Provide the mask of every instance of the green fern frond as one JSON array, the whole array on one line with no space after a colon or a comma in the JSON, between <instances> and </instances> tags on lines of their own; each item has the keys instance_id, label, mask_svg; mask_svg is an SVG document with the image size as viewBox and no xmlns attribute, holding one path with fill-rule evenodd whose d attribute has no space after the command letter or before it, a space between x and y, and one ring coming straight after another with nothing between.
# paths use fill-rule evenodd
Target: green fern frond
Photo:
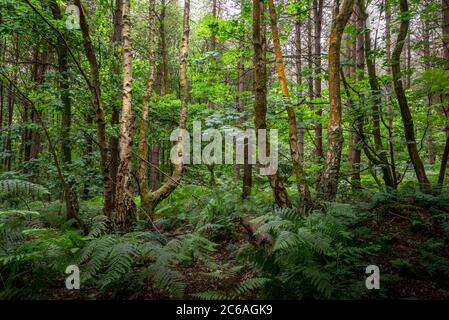
<instances>
[{"instance_id":1,"label":"green fern frond","mask_svg":"<svg viewBox=\"0 0 449 320\"><path fill-rule=\"evenodd\" d=\"M0 180L0 194L11 196L35 197L41 198L50 194L47 188L43 187L43 186L26 181L22 180L10 179L12 180Z\"/></svg>"},{"instance_id":2,"label":"green fern frond","mask_svg":"<svg viewBox=\"0 0 449 320\"><path fill-rule=\"evenodd\" d=\"M152 285L159 289L172 295L178 298L183 298L186 286L186 285L182 276L179 272L157 264L149 265L146 272L150 275L149 277L152 281Z\"/></svg>"},{"instance_id":3,"label":"green fern frond","mask_svg":"<svg viewBox=\"0 0 449 320\"><path fill-rule=\"evenodd\" d=\"M192 297L201 300L231 300L235 297L231 296L230 296L223 292L217 291L206 291L204 292L192 294Z\"/></svg>"},{"instance_id":4,"label":"green fern frond","mask_svg":"<svg viewBox=\"0 0 449 320\"><path fill-rule=\"evenodd\" d=\"M118 242L111 250L108 258L109 264L107 270L102 280L101 288L103 289L107 287L111 284L120 280L124 275L129 273L134 265L137 257L139 255L137 247L132 243L124 242Z\"/></svg>"},{"instance_id":5,"label":"green fern frond","mask_svg":"<svg viewBox=\"0 0 449 320\"><path fill-rule=\"evenodd\" d=\"M234 290L236 298L250 291L254 291L254 290L262 288L269 279L263 278L249 278L240 283Z\"/></svg>"}]
</instances>

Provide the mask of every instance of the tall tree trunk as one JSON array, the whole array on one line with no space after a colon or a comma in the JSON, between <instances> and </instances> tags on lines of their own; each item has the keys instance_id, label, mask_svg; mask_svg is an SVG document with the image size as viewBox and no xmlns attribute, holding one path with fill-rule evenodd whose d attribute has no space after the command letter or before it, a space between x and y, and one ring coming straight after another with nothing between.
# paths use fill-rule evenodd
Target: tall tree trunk
<instances>
[{"instance_id":1,"label":"tall tree trunk","mask_svg":"<svg viewBox=\"0 0 449 320\"><path fill-rule=\"evenodd\" d=\"M396 185L393 167L388 161L387 153L384 149L381 133L381 114L382 110L381 91L377 75L375 63L372 53L371 42L371 33L369 28L366 28L368 16L365 7L365 0L358 0L358 6L364 21L364 44L365 58L371 91L371 99L373 100L372 113L372 134L374 138L375 149L377 154L372 156L370 151L365 144L364 150L371 162L382 168L384 182L387 187L395 189Z\"/></svg>"},{"instance_id":2,"label":"tall tree trunk","mask_svg":"<svg viewBox=\"0 0 449 320\"><path fill-rule=\"evenodd\" d=\"M69 88L68 57L68 53L67 48L63 42L61 36L58 36L57 45L56 47L58 59L59 84L60 96L63 108L61 118L61 149L62 161L66 164L71 163L71 146L70 137L72 116L71 107L71 100ZM52 1L52 9L53 17L58 20L62 19L60 8L56 1Z\"/></svg>"},{"instance_id":3,"label":"tall tree trunk","mask_svg":"<svg viewBox=\"0 0 449 320\"><path fill-rule=\"evenodd\" d=\"M324 0L313 0L313 6L314 36L314 50L313 54L314 56L313 60L314 66L314 98L317 99L321 98L322 84L321 78L322 68L322 56L321 41L322 35L323 13ZM315 124L315 153L316 159L318 164L321 164L324 158L323 143L323 126L321 122L322 114L322 110L321 106L316 106L316 113L318 120Z\"/></svg>"},{"instance_id":4,"label":"tall tree trunk","mask_svg":"<svg viewBox=\"0 0 449 320\"><path fill-rule=\"evenodd\" d=\"M101 90L99 70L97 60L90 35L89 31L89 27L81 1L82 0L74 0L75 5L79 6L80 12L80 26L83 37L84 46L85 50L85 54L89 64L90 70L89 89L91 93L92 104L94 108L97 128L97 138L100 151L100 169L103 180L103 189L104 203L103 212L106 216L111 217L114 210L114 187L110 175L108 160L108 149L106 139L106 126L101 98Z\"/></svg>"},{"instance_id":5,"label":"tall tree trunk","mask_svg":"<svg viewBox=\"0 0 449 320\"><path fill-rule=\"evenodd\" d=\"M132 171L132 151L135 122L135 116L132 111L132 55L131 32L130 9L130 0L123 0L122 5L123 18L122 25L123 55L123 79L122 106L120 122L120 138L119 142L120 150L120 163L117 176L117 180L115 200L115 211L114 223L120 229L125 229L129 221L135 212L136 206L133 198L131 169Z\"/></svg>"},{"instance_id":6,"label":"tall tree trunk","mask_svg":"<svg viewBox=\"0 0 449 320\"><path fill-rule=\"evenodd\" d=\"M168 82L168 57L166 41L166 15L167 11L166 4L166 0L161 0L161 12L159 18L160 23L159 28L159 42L158 46L160 61L161 62L158 67L157 71L156 86L156 91L160 94L166 95L169 93L168 90L169 83Z\"/></svg>"},{"instance_id":7,"label":"tall tree trunk","mask_svg":"<svg viewBox=\"0 0 449 320\"><path fill-rule=\"evenodd\" d=\"M387 70L388 74L391 74L391 49L392 45L391 24L392 26L391 17L391 5L390 0L385 0L385 17L386 21L385 34L386 50ZM393 133L393 122L394 118L393 113L393 108L389 105L388 127L390 132ZM389 90L388 94L392 93L394 89L390 81L388 83ZM390 143L390 149L392 149L394 154L394 147L391 141Z\"/></svg>"},{"instance_id":8,"label":"tall tree trunk","mask_svg":"<svg viewBox=\"0 0 449 320\"><path fill-rule=\"evenodd\" d=\"M44 80L44 76L46 68L47 53L42 53L35 50L34 58L35 62L33 66L33 79L36 91L40 91L40 87ZM38 130L32 130L31 137L30 158L29 160L37 159L40 151L41 145L41 139L40 134ZM33 108L31 117L33 122L36 123L38 122L38 119L41 115L41 111L37 110L38 109Z\"/></svg>"},{"instance_id":9,"label":"tall tree trunk","mask_svg":"<svg viewBox=\"0 0 449 320\"><path fill-rule=\"evenodd\" d=\"M449 0L442 0L442 22L443 44L444 45L443 52L443 57L446 61L446 65L445 69L449 71ZM447 131L445 148L442 157L442 161L439 174L438 184L442 186L445 180L448 163L449 157L449 130L446 128Z\"/></svg>"},{"instance_id":10,"label":"tall tree trunk","mask_svg":"<svg viewBox=\"0 0 449 320\"><path fill-rule=\"evenodd\" d=\"M401 113L404 129L405 136L407 143L407 147L411 161L414 167L420 186L421 190L426 191L429 189L429 181L427 177L423 163L418 152L413 119L408 103L403 84L400 63L400 59L409 28L410 19L408 16L408 0L399 0L400 9L402 17L399 33L394 51L392 55L392 70L394 87Z\"/></svg>"},{"instance_id":11,"label":"tall tree trunk","mask_svg":"<svg viewBox=\"0 0 449 320\"><path fill-rule=\"evenodd\" d=\"M154 84L155 72L155 29L154 29L156 17L155 16L155 0L150 0L149 5L149 14L148 18L149 34L149 75L146 89L142 101L142 112L140 128L140 138L138 156L139 154L138 165L138 176L141 193L148 193L151 189L148 180L148 145L148 131L149 101L152 95L153 88Z\"/></svg>"},{"instance_id":12,"label":"tall tree trunk","mask_svg":"<svg viewBox=\"0 0 449 320\"><path fill-rule=\"evenodd\" d=\"M122 22L123 18L122 7L122 0L116 0L113 20L114 24L112 38L113 47L114 51L113 64L114 75L113 77L114 87L120 87L120 81L121 69L120 71L121 59L120 50L122 43ZM109 139L109 171L111 183L112 186L116 186L117 182L117 176L119 164L119 135L114 132ZM117 128L120 122L120 106L118 102L120 98L118 90L112 105L111 125L113 128ZM112 203L115 203L116 188L112 187Z\"/></svg>"},{"instance_id":13,"label":"tall tree trunk","mask_svg":"<svg viewBox=\"0 0 449 320\"><path fill-rule=\"evenodd\" d=\"M302 159L298 142L298 129L295 111L294 110L291 105L292 103L289 90L286 76L283 61L283 57L279 37L279 32L277 24L277 16L274 4L274 0L268 0L271 22L272 37L273 39L276 63L276 69L281 85L282 93L287 102L288 125L289 131L289 139L291 155L293 163L294 171L295 176L300 199L302 205L308 207L312 206L312 201L308 187L305 172L302 165Z\"/></svg>"},{"instance_id":14,"label":"tall tree trunk","mask_svg":"<svg viewBox=\"0 0 449 320\"><path fill-rule=\"evenodd\" d=\"M431 57L431 40L430 27L428 19L424 16L421 17L422 22L423 34L423 56L424 67L427 71L432 68ZM427 153L429 164L433 165L436 161L436 155L434 147L433 136L433 125L431 121L428 124L427 137L426 141L427 147ZM432 111L433 104L434 100L434 94L429 93L426 98L428 112L428 116L431 117L433 112Z\"/></svg>"},{"instance_id":15,"label":"tall tree trunk","mask_svg":"<svg viewBox=\"0 0 449 320\"><path fill-rule=\"evenodd\" d=\"M244 156L242 188L242 199L246 199L250 196L251 192L252 184L252 170L253 166L249 161L249 149L247 145L249 142L247 138L244 142L245 143ZM237 68L238 70L238 78L237 89L238 93L237 100L237 109L240 114L239 125L242 126L245 120L244 111L244 101L243 97L244 91L244 75L245 71L244 66L244 59L243 54L239 60ZM240 174L240 165L237 164L238 173ZM243 44L241 44L241 48L243 48Z\"/></svg>"},{"instance_id":16,"label":"tall tree trunk","mask_svg":"<svg viewBox=\"0 0 449 320\"><path fill-rule=\"evenodd\" d=\"M254 106L254 121L256 133L260 129L267 129L266 121L267 103L267 82L266 60L265 56L266 52L266 42L264 22L264 5L263 0L253 0L253 35L254 55L253 59L254 68L253 72L254 82L254 93L255 97ZM280 207L291 207L291 203L289 199L288 194L278 174L276 174L269 176L270 185L273 191L276 203ZM267 142L267 154L269 151L269 145Z\"/></svg>"},{"instance_id":17,"label":"tall tree trunk","mask_svg":"<svg viewBox=\"0 0 449 320\"><path fill-rule=\"evenodd\" d=\"M12 145L11 134L13 118L14 108L14 90L11 84L9 85L8 91L7 110L8 114L7 121L8 133L7 131L6 146L5 150L7 154L7 155L5 159L5 166L7 171L11 171L12 155Z\"/></svg>"},{"instance_id":18,"label":"tall tree trunk","mask_svg":"<svg viewBox=\"0 0 449 320\"><path fill-rule=\"evenodd\" d=\"M298 99L298 103L302 102L302 98L303 93L302 86L302 30L302 23L299 19L295 22L296 56L296 76ZM305 128L304 119L301 117L298 122L298 141L299 151L301 162L305 161L304 160L304 155L305 133Z\"/></svg>"},{"instance_id":19,"label":"tall tree trunk","mask_svg":"<svg viewBox=\"0 0 449 320\"><path fill-rule=\"evenodd\" d=\"M341 42L344 30L352 12L354 0L343 0L341 6L339 1L335 1L332 25L329 41L328 57L329 89L330 106L329 113L329 120L327 132L328 146L325 167L320 185L319 194L319 198L321 202L327 201L335 199L338 189L339 178L343 141L342 118L341 96L340 85L340 60Z\"/></svg>"},{"instance_id":20,"label":"tall tree trunk","mask_svg":"<svg viewBox=\"0 0 449 320\"><path fill-rule=\"evenodd\" d=\"M186 126L188 109L189 95L187 72L187 65L189 46L190 24L190 0L185 0L184 3L183 28L183 32L180 56L180 90L181 106L179 120L179 129L185 130ZM173 165L173 173L168 179L160 188L153 192L148 192L142 195L142 209L147 215L152 216L156 207L160 202L168 197L177 187L181 181L184 163L181 161ZM178 143L178 155L182 156L186 151L183 147L183 143ZM183 138L181 134L180 134L177 141L181 142Z\"/></svg>"},{"instance_id":21,"label":"tall tree trunk","mask_svg":"<svg viewBox=\"0 0 449 320\"><path fill-rule=\"evenodd\" d=\"M360 172L361 166L361 152L362 150L360 144L362 140L362 136L364 127L364 110L358 105L358 114L355 123L356 131L353 137L353 161L351 182L354 189L360 189L362 188ZM354 10L356 17L357 30L355 51L356 57L356 78L359 82L363 81L365 73L365 47L364 43L365 23L361 10L356 4Z\"/></svg>"},{"instance_id":22,"label":"tall tree trunk","mask_svg":"<svg viewBox=\"0 0 449 320\"><path fill-rule=\"evenodd\" d=\"M210 40L210 51L211 51L215 52L217 48L217 42L216 31L214 30L213 29L212 34ZM218 5L217 0L212 0L212 16L214 20L217 19L217 7ZM214 109L216 105L213 101L209 100L208 101L208 105L209 109ZM211 172L213 175L214 165L210 166L209 170L213 170ZM215 58L213 58L213 62L214 64L216 63Z\"/></svg>"}]
</instances>

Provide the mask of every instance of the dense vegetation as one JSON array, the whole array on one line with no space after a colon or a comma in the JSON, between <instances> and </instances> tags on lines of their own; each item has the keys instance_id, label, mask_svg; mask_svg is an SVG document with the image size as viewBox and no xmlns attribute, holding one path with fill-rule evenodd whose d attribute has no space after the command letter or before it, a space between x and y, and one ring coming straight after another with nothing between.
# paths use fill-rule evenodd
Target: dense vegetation
<instances>
[{"instance_id":1,"label":"dense vegetation","mask_svg":"<svg viewBox=\"0 0 449 320\"><path fill-rule=\"evenodd\" d=\"M213 0L196 1L154 0L0 0L0 299L407 299L449 299L449 189L446 182L449 152L449 1L365 0ZM226 147L220 143L208 162L203 155L218 137L203 130L198 151L193 145L193 165L186 157L192 150L185 148L183 130L193 133L198 123L205 129L278 129L279 146L258 144L258 151L265 148L278 155L277 171L265 174L267 162L251 162L251 137L245 137L241 164L235 164L238 150L225 165L216 154ZM367 266L379 266L381 283L379 291L366 289ZM79 267L81 290L66 289L67 266ZM202 162L197 164L194 157L203 152Z\"/></svg>"}]
</instances>

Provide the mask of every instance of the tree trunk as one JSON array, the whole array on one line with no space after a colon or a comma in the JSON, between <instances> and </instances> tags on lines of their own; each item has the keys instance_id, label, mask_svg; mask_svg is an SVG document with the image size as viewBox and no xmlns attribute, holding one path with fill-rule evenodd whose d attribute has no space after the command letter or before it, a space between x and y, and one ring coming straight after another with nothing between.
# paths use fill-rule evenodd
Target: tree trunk
<instances>
[{"instance_id":1,"label":"tree trunk","mask_svg":"<svg viewBox=\"0 0 449 320\"><path fill-rule=\"evenodd\" d=\"M425 16L420 17L422 21L423 35L423 62L425 70L430 70L433 66L431 62L431 40L430 27L429 22ZM428 124L427 137L426 141L427 149L427 153L429 164L433 165L436 161L436 155L434 147L433 130L433 125L431 121ZM432 108L434 101L434 94L429 93L426 98L428 112L428 116L431 117L433 112Z\"/></svg>"},{"instance_id":2,"label":"tree trunk","mask_svg":"<svg viewBox=\"0 0 449 320\"><path fill-rule=\"evenodd\" d=\"M313 60L314 66L314 99L320 99L322 94L322 83L321 79L322 67L322 59L321 55L322 53L321 44L322 30L323 16L323 12L324 0L314 0L313 5L314 35L314 56ZM322 112L321 106L317 106L316 115L318 120L315 124L315 154L317 163L321 164L324 158L323 143L323 126L321 122Z\"/></svg>"},{"instance_id":3,"label":"tree trunk","mask_svg":"<svg viewBox=\"0 0 449 320\"><path fill-rule=\"evenodd\" d=\"M443 57L446 61L446 70L449 70L449 0L442 0L442 23L443 43L444 47L443 50ZM448 164L449 152L449 131L446 127L446 142L444 151L442 157L442 161L439 174L438 184L442 186L444 183L445 178Z\"/></svg>"},{"instance_id":4,"label":"tree trunk","mask_svg":"<svg viewBox=\"0 0 449 320\"><path fill-rule=\"evenodd\" d=\"M443 55L445 59L449 59L449 0L442 0L442 26L443 38L442 36L444 48L443 49ZM447 69L449 69L449 60L447 63Z\"/></svg>"},{"instance_id":5,"label":"tree trunk","mask_svg":"<svg viewBox=\"0 0 449 320\"><path fill-rule=\"evenodd\" d=\"M340 84L340 60L341 42L344 30L352 12L354 0L344 0L340 6L339 1L335 1L335 5L331 30L329 41L328 60L329 76L329 96L330 100L329 119L328 127L327 131L328 147L324 172L320 183L319 196L320 202L329 201L335 199L337 194L338 188L341 158L343 143L342 114Z\"/></svg>"},{"instance_id":6,"label":"tree trunk","mask_svg":"<svg viewBox=\"0 0 449 320\"><path fill-rule=\"evenodd\" d=\"M138 156L139 154L138 165L138 176L141 193L147 193L152 190L148 181L148 151L148 131L149 101L152 95L155 75L155 29L154 29L156 17L155 16L155 0L150 0L149 5L149 15L148 19L149 33L149 76L146 89L142 101L142 112L140 128L140 138Z\"/></svg>"},{"instance_id":7,"label":"tree trunk","mask_svg":"<svg viewBox=\"0 0 449 320\"><path fill-rule=\"evenodd\" d=\"M427 177L423 163L419 155L417 147L417 143L415 135L415 130L412 115L408 103L401 77L402 77L400 63L400 59L409 28L410 19L408 16L409 9L407 0L399 0L400 10L403 17L401 21L399 33L395 48L392 55L392 70L394 87L401 113L408 152L422 191L428 191L429 187L429 181Z\"/></svg>"},{"instance_id":8,"label":"tree trunk","mask_svg":"<svg viewBox=\"0 0 449 320\"><path fill-rule=\"evenodd\" d=\"M388 162L387 153L384 149L381 133L381 116L382 110L381 91L377 76L376 68L374 59L372 58L371 37L371 33L369 28L366 28L367 20L369 18L365 9L365 0L358 0L358 6L364 21L364 52L371 92L371 98L373 102L372 111L372 134L374 138L375 149L377 154L372 156L375 158L368 157L374 164L382 168L384 182L387 187L395 189L397 187L394 176L394 171L391 164ZM370 152L365 144L364 152L368 155Z\"/></svg>"},{"instance_id":9,"label":"tree trunk","mask_svg":"<svg viewBox=\"0 0 449 320\"><path fill-rule=\"evenodd\" d=\"M190 24L190 0L185 0L184 3L183 28L183 34L180 55L180 92L181 106L179 120L179 129L184 130L186 127L187 117L189 97L188 81L187 76L187 65L189 46ZM179 163L173 164L173 173L168 179L160 188L153 192L148 192L142 195L142 210L151 218L157 205L163 200L167 198L177 187L181 181L184 163L181 160ZM178 155L182 156L186 151L183 147L183 143L178 143ZM182 142L182 136L180 134L177 141Z\"/></svg>"},{"instance_id":10,"label":"tree trunk","mask_svg":"<svg viewBox=\"0 0 449 320\"><path fill-rule=\"evenodd\" d=\"M267 89L266 85L267 77L265 52L266 54L266 42L264 22L264 5L263 0L253 0L253 35L254 55L253 60L254 68L253 72L254 82L254 88L253 88L255 97L254 108L254 121L256 133L260 129L266 129L267 95ZM279 207L291 207L291 203L289 199L288 194L278 174L276 174L269 176L270 185L273 191L276 202ZM269 151L269 145L267 142L267 154Z\"/></svg>"},{"instance_id":11,"label":"tree trunk","mask_svg":"<svg viewBox=\"0 0 449 320\"><path fill-rule=\"evenodd\" d=\"M6 158L5 159L5 163L6 171L11 171L12 148L11 133L12 123L13 119L14 105L14 90L12 86L13 85L10 85L8 90L7 111L8 111L7 124L8 129L6 141L6 146L5 150L7 154Z\"/></svg>"},{"instance_id":12,"label":"tree trunk","mask_svg":"<svg viewBox=\"0 0 449 320\"><path fill-rule=\"evenodd\" d=\"M123 79L122 106L120 124L120 138L119 142L120 152L120 163L117 176L117 180L115 200L115 211L114 224L120 229L126 229L127 226L135 211L136 207L133 199L131 170L132 162L132 152L135 116L132 111L132 56L131 33L130 10L130 0L123 0L122 5L123 18L122 25L123 57Z\"/></svg>"},{"instance_id":13,"label":"tree trunk","mask_svg":"<svg viewBox=\"0 0 449 320\"><path fill-rule=\"evenodd\" d=\"M61 118L61 149L62 161L67 164L71 162L71 146L70 137L72 116L71 109L71 100L69 88L68 59L68 53L67 48L64 44L61 36L58 36L57 45L56 47L58 59L59 83L60 96L63 107ZM52 9L53 17L57 20L61 20L62 18L61 12L59 6L56 1L52 1Z\"/></svg>"},{"instance_id":14,"label":"tree trunk","mask_svg":"<svg viewBox=\"0 0 449 320\"><path fill-rule=\"evenodd\" d=\"M362 141L362 137L364 126L364 118L365 120L364 110L360 110L360 105L358 108L359 115L357 117L355 124L357 131L354 136L354 144L353 163L352 184L354 189L360 189L362 188L360 172L361 168L361 164L362 150L360 144ZM365 22L362 15L360 10L357 5L355 5L356 19L357 28L356 45L356 77L359 82L362 82L365 76L365 48L364 44Z\"/></svg>"},{"instance_id":15,"label":"tree trunk","mask_svg":"<svg viewBox=\"0 0 449 320\"><path fill-rule=\"evenodd\" d=\"M301 40L302 34L302 23L299 19L295 21L296 55L296 75L298 98L298 103L302 103L302 97L303 93L302 86L302 38ZM304 119L301 117L298 122L298 141L299 151L301 162L305 161L304 160L304 155L305 133L305 128Z\"/></svg>"},{"instance_id":16,"label":"tree trunk","mask_svg":"<svg viewBox=\"0 0 449 320\"><path fill-rule=\"evenodd\" d=\"M249 161L249 149L247 145L248 139L243 142L245 143L244 156L242 187L242 193L241 195L242 199L246 199L250 196L252 187L252 165ZM244 75L245 71L244 66L244 58L242 54L239 61L237 66L238 72L238 80L237 89L238 93L237 100L237 111L241 114L238 121L240 126L242 126L245 120L244 111L244 101L243 97L244 91ZM240 175L240 166L238 163L235 168L238 170L238 174ZM239 46L243 49L243 43ZM237 179L240 180L240 177Z\"/></svg>"},{"instance_id":17,"label":"tree trunk","mask_svg":"<svg viewBox=\"0 0 449 320\"><path fill-rule=\"evenodd\" d=\"M443 153L441 165L439 173L438 184L441 186L443 186L445 180L448 163L449 157L449 134L446 139L445 148Z\"/></svg>"},{"instance_id":18,"label":"tree trunk","mask_svg":"<svg viewBox=\"0 0 449 320\"><path fill-rule=\"evenodd\" d=\"M16 86L12 80L8 78L3 74L7 81L14 87L15 91L23 97L31 107L32 111L34 111L36 115L36 123L40 125L44 133L48 143L49 151L53 159L57 172L60 183L63 190L66 204L66 221L73 219L76 220L79 226L84 232L86 234L88 233L88 229L84 223L80 218L78 214L78 204L77 199L73 192L71 186L66 182L64 172L62 167L53 142L50 135L48 130L40 114L37 110L33 100L20 91L20 89Z\"/></svg>"},{"instance_id":19,"label":"tree trunk","mask_svg":"<svg viewBox=\"0 0 449 320\"><path fill-rule=\"evenodd\" d=\"M166 18L166 0L161 0L161 12L159 18L160 23L159 28L159 41L158 48L160 60L161 62L158 67L157 72L157 77L155 83L156 91L161 95L168 95L168 58L166 40L166 32L165 28Z\"/></svg>"},{"instance_id":20,"label":"tree trunk","mask_svg":"<svg viewBox=\"0 0 449 320\"><path fill-rule=\"evenodd\" d=\"M92 103L95 113L97 129L97 138L100 151L100 170L103 180L103 189L104 203L103 212L106 216L111 217L114 210L114 187L110 175L108 161L108 150L106 140L106 126L101 98L101 91L99 70L97 60L90 35L89 31L89 27L81 1L82 0L74 0L75 5L79 6L80 12L80 26L83 37L85 52L86 57L89 63L90 71L89 87L91 94Z\"/></svg>"},{"instance_id":21,"label":"tree trunk","mask_svg":"<svg viewBox=\"0 0 449 320\"><path fill-rule=\"evenodd\" d=\"M268 0L271 22L272 37L273 39L276 63L276 68L280 83L281 83L282 94L286 100L288 117L289 139L291 155L293 163L294 171L301 204L306 207L311 207L312 202L307 183L305 172L302 165L302 159L298 141L298 129L295 111L294 110L291 105L292 103L287 81L283 61L283 57L279 37L279 32L277 24L277 16L274 5L274 0Z\"/></svg>"},{"instance_id":22,"label":"tree trunk","mask_svg":"<svg viewBox=\"0 0 449 320\"><path fill-rule=\"evenodd\" d=\"M122 22L123 18L122 7L122 0L116 0L115 5L113 34L112 35L112 40L114 52L113 62L114 76L113 75L114 87L120 87L120 81L121 69L120 71L121 59L120 50L122 43ZM117 182L117 176L119 164L119 135L114 132L109 139L109 171L111 183L112 186L116 186ZM112 107L111 125L114 129L117 128L120 122L120 105L116 102L120 100L120 92L117 92L114 96ZM116 188L112 187L112 203L115 203Z\"/></svg>"},{"instance_id":23,"label":"tree trunk","mask_svg":"<svg viewBox=\"0 0 449 320\"><path fill-rule=\"evenodd\" d=\"M150 182L149 186L151 191L153 191L157 190L158 186L158 177L159 171L158 173L159 161L159 144L155 142L152 146L151 157L150 162L151 160L150 178Z\"/></svg>"}]
</instances>

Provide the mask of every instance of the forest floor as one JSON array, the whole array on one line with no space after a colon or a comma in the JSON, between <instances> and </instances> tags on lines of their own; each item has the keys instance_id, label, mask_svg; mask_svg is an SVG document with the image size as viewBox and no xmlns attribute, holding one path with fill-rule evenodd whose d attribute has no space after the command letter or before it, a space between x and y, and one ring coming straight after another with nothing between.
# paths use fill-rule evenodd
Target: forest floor
<instances>
[{"instance_id":1,"label":"forest floor","mask_svg":"<svg viewBox=\"0 0 449 320\"><path fill-rule=\"evenodd\" d=\"M10 254L1 259L12 266L5 269L5 277L10 270L11 282L4 294L11 297L13 293L40 299L69 300L122 299L126 300L191 299L416 299L449 299L449 194L425 195L405 190L393 197L386 193L359 197L351 203L336 202L304 214L294 209L278 209L273 207L269 191L258 193L250 203L241 203L231 193L186 188L178 190L169 203L161 207L153 226L135 225L129 234L110 233L107 229L84 238L74 227L63 223L64 214L59 203L32 205L41 214L12 216L11 220L26 232L38 227L37 232L21 238ZM174 246L176 261L161 265L163 276L175 273L182 285L181 295L155 284L151 274L155 256L134 256L132 263L105 289L104 284L114 262L123 255L114 256L114 248L122 249L127 247L152 245L151 236L161 244L152 248L163 255L174 253L165 247L174 241L180 246ZM57 257L65 270L67 263L79 265L81 273L88 272L97 257L102 257L93 275L82 281L81 290L66 290L65 285L66 275L54 266L53 248L59 244L65 249ZM263 220L274 240L272 251L260 246L253 235L242 223L242 213ZM366 290L366 266L379 266L381 290ZM98 200L82 203L85 219L101 218L101 203ZM193 192L204 193L201 201L180 202L178 198L184 198ZM76 256L91 245L95 252L86 259L77 263ZM132 242L134 233L149 236L144 242ZM32 289L22 292L22 285L34 280ZM150 278L144 275L150 271Z\"/></svg>"},{"instance_id":2,"label":"forest floor","mask_svg":"<svg viewBox=\"0 0 449 320\"><path fill-rule=\"evenodd\" d=\"M409 208L398 205L390 208L387 217L382 218L381 222L374 220L367 221L365 226L372 230L380 237L389 238L389 250L373 258L384 274L388 275L386 280L388 287L387 299L409 299L440 300L449 298L449 281L442 272L441 276L429 277L427 273L422 271L422 253L418 252L420 247L437 236L443 236L443 232L437 223L433 224L422 225L411 219ZM234 277L227 278L225 283L219 279L212 279L206 275L212 270L201 262L195 262L190 266L179 266L178 270L184 277L186 281L186 297L194 297L196 293L218 291L230 294L237 284L256 275L258 270L250 268L246 268ZM238 224L232 236L214 240L217 246L216 250L212 255L217 264L229 268L235 265L235 256L238 249L249 242L256 245L254 239L242 225ZM49 299L100 299L105 297L97 289L88 287L80 291L68 291L62 288L53 292ZM146 295L137 294L135 298L148 300L163 299L172 299L172 297L149 288L142 288ZM414 219L428 222L432 215L430 211L421 207ZM260 298L257 291L237 297L240 299L255 299ZM449 259L449 247L445 247L441 258ZM133 299L132 295L116 297L114 298Z\"/></svg>"}]
</instances>

